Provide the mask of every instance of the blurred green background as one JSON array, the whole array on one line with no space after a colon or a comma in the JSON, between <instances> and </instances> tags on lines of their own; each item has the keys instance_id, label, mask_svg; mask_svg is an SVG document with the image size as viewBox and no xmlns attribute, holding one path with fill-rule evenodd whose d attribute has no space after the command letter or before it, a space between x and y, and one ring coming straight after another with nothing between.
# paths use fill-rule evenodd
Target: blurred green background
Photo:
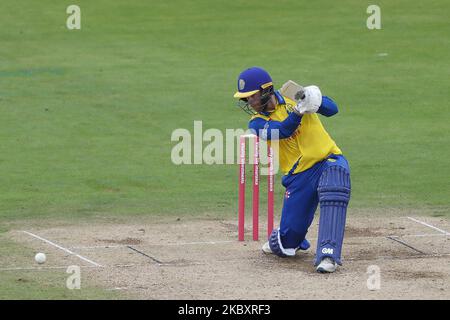
<instances>
[{"instance_id":1,"label":"blurred green background","mask_svg":"<svg viewBox=\"0 0 450 320\"><path fill-rule=\"evenodd\" d=\"M351 208L423 208L441 215L449 215L450 175L449 84L450 30L448 1L378 1L381 11L381 30L369 30L366 26L368 2L355 0L338 3L331 1L149 1L125 0L30 1L19 0L2 2L0 29L0 222L20 218L149 215L209 215L213 217L235 217L237 208L237 165L174 165L171 161L171 133L178 128L185 128L192 132L194 120L203 120L203 128L231 129L246 128L248 116L236 107L233 99L238 73L250 66L261 66L270 72L277 87L289 79L305 84L316 84L339 104L340 114L322 121L349 160L352 171L352 192ZM66 7L75 3L81 7L81 30L68 30ZM277 175L276 207L280 210L283 190Z\"/></svg>"}]
</instances>

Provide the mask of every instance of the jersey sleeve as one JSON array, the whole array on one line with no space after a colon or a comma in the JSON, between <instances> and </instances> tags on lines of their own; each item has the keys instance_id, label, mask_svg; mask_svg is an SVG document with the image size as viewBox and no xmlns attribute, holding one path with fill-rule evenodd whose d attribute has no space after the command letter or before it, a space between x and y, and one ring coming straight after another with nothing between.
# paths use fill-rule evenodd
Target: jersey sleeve
<instances>
[{"instance_id":1,"label":"jersey sleeve","mask_svg":"<svg viewBox=\"0 0 450 320\"><path fill-rule=\"evenodd\" d=\"M330 98L326 96L323 96L321 105L318 110L317 112L322 115L327 116L325 117L330 117L338 113L338 108L335 102Z\"/></svg>"},{"instance_id":2,"label":"jersey sleeve","mask_svg":"<svg viewBox=\"0 0 450 320\"><path fill-rule=\"evenodd\" d=\"M289 138L293 134L300 124L302 117L293 112L292 111L285 120L281 122L280 121L268 120L258 117L252 119L249 123L249 128L257 135L264 140L281 139ZM273 131L274 130L278 130L278 135Z\"/></svg>"}]
</instances>

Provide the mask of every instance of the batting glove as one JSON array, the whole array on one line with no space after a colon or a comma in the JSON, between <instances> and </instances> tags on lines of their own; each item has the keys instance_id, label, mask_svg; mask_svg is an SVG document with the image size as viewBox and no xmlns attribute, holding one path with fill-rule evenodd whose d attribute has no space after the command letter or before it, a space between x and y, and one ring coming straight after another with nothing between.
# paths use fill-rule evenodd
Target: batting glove
<instances>
[{"instance_id":1,"label":"batting glove","mask_svg":"<svg viewBox=\"0 0 450 320\"><path fill-rule=\"evenodd\" d=\"M298 102L298 103L294 108L298 113L302 115L305 114L309 114L316 113L318 110L322 102L322 95L320 89L316 86L312 85L304 88L304 98Z\"/></svg>"}]
</instances>

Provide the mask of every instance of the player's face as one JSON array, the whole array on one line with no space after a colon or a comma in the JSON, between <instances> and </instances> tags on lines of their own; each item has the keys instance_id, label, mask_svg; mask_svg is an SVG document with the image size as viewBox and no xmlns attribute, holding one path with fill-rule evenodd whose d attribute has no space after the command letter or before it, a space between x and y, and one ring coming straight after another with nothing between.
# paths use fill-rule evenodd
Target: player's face
<instances>
[{"instance_id":1,"label":"player's face","mask_svg":"<svg viewBox=\"0 0 450 320\"><path fill-rule=\"evenodd\" d=\"M248 104L257 112L258 112L262 111L261 100L261 94L262 93L258 92L247 98Z\"/></svg>"}]
</instances>

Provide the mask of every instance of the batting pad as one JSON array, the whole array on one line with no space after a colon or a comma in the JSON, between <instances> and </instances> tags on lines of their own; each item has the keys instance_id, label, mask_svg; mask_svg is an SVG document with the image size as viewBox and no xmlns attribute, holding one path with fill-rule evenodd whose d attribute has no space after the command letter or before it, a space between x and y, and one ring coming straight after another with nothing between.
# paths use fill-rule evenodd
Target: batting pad
<instances>
[{"instance_id":1,"label":"batting pad","mask_svg":"<svg viewBox=\"0 0 450 320\"><path fill-rule=\"evenodd\" d=\"M347 206L350 199L350 175L346 168L339 166L332 166L324 171L319 181L319 185L318 189L320 208L320 215L319 230L315 265L318 265L324 257L330 257L341 266L341 251L343 242L345 226Z\"/></svg>"}]
</instances>

